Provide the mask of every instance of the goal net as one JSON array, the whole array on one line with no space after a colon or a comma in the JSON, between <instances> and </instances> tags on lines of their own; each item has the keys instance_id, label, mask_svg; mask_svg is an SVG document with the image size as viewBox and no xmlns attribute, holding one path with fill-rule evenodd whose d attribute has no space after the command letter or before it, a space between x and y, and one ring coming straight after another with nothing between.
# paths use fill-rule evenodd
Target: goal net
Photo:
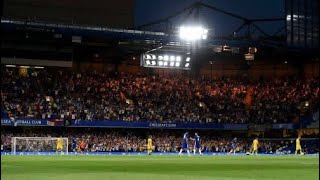
<instances>
[{"instance_id":1,"label":"goal net","mask_svg":"<svg viewBox=\"0 0 320 180\"><path fill-rule=\"evenodd\" d=\"M13 137L12 140L12 154L15 155L23 154L38 155L53 154L57 152L57 142L58 138L56 137ZM68 154L68 138L61 138L62 142L62 149L61 153Z\"/></svg>"}]
</instances>

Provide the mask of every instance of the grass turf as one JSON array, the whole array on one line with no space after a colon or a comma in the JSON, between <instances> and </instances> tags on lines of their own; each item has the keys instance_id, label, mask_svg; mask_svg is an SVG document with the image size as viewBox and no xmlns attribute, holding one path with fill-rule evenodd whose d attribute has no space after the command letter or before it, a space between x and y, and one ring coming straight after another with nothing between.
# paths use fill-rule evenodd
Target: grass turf
<instances>
[{"instance_id":1,"label":"grass turf","mask_svg":"<svg viewBox=\"0 0 320 180\"><path fill-rule=\"evenodd\" d=\"M60 180L95 180L97 179L106 180L110 179L115 180L121 180L125 179L134 180L164 180L168 179L177 180L189 180L193 179L206 180L249 180L253 179L266 180L270 180L285 179L292 180L296 179L301 180L315 180L319 179L319 156L217 156L188 157L164 156L1 156L1 179L6 180L51 180L55 179Z\"/></svg>"}]
</instances>

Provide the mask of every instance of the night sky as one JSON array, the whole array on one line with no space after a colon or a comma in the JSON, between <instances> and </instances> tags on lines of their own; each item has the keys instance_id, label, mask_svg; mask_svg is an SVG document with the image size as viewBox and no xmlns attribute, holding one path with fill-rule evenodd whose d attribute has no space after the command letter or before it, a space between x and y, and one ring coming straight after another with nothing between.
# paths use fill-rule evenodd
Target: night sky
<instances>
[{"instance_id":1,"label":"night sky","mask_svg":"<svg viewBox=\"0 0 320 180\"><path fill-rule=\"evenodd\" d=\"M285 17L284 0L216 0L203 0L202 2L216 7L223 10L248 18L278 18ZM154 21L161 18L168 16L180 10L196 1L197 0L136 0L135 15L135 24L138 25ZM214 29L214 34L218 36L223 35L229 34L239 26L241 25L242 21L229 16L218 12L214 12L204 7L201 11L201 17L205 17L204 21L207 26ZM284 22L261 22L256 24L269 33L273 33L285 25ZM177 19L177 23L180 21Z\"/></svg>"}]
</instances>

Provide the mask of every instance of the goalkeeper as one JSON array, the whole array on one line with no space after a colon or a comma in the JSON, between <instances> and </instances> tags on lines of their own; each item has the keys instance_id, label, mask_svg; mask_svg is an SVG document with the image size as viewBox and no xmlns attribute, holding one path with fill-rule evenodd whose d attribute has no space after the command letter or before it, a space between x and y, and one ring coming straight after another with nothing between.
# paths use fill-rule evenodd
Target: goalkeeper
<instances>
[{"instance_id":1,"label":"goalkeeper","mask_svg":"<svg viewBox=\"0 0 320 180\"><path fill-rule=\"evenodd\" d=\"M63 147L61 135L57 140L56 151L58 155L58 153L59 151L61 155L62 153Z\"/></svg>"}]
</instances>

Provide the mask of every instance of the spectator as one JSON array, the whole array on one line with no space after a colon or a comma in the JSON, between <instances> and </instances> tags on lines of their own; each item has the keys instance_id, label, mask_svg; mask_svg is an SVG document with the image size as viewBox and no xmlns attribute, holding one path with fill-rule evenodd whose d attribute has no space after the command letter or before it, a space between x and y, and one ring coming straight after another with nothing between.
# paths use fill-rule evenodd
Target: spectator
<instances>
[{"instance_id":1,"label":"spectator","mask_svg":"<svg viewBox=\"0 0 320 180\"><path fill-rule=\"evenodd\" d=\"M270 80L249 81L245 78L223 78L212 81L201 79L192 79L176 76L149 76L142 74L126 74L122 73L117 75L92 72L88 73L75 73L64 71L53 73L43 70L26 77L19 77L16 69L3 68L2 72L1 107L3 111L2 115L17 119L22 118L42 119L46 118L50 119L54 118L84 120L106 120L129 121L173 122L222 123L252 123L256 124L275 123L289 123L303 113L308 113L307 109L313 110L318 107L319 87L318 78L286 78ZM247 94L249 88L252 100L250 109L246 108L245 98Z\"/></svg>"}]
</instances>

